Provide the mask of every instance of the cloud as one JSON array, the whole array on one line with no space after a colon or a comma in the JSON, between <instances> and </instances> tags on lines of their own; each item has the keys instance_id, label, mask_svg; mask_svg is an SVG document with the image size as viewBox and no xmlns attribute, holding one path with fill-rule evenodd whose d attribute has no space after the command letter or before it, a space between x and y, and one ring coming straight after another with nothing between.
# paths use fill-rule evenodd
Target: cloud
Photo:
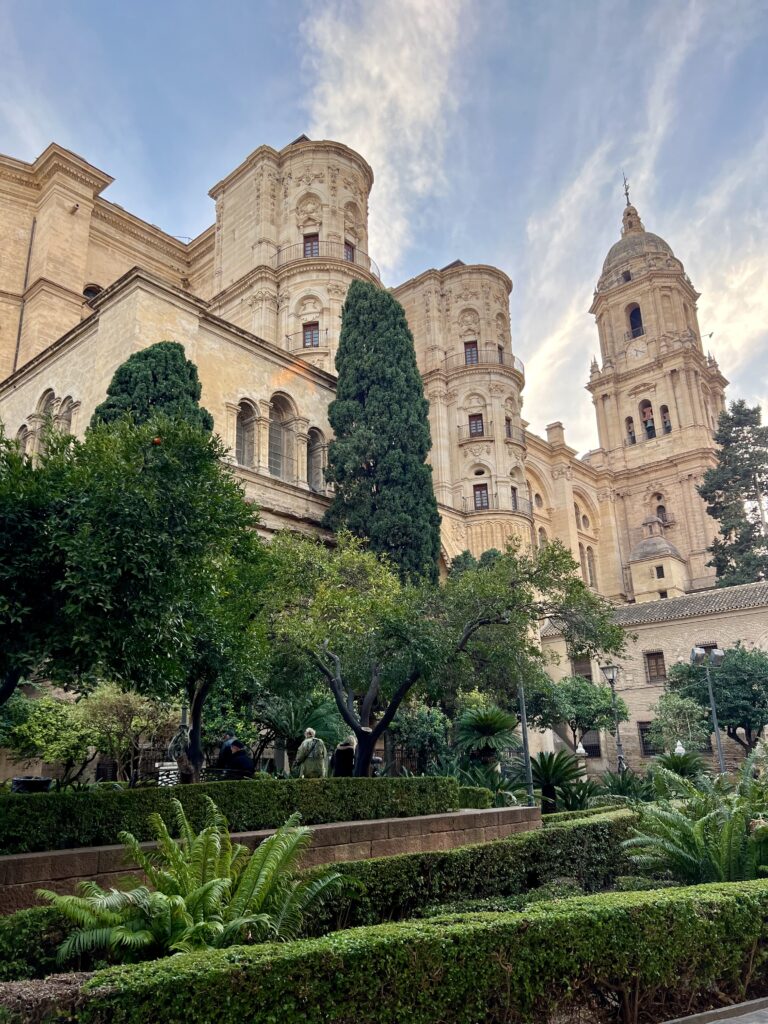
<instances>
[{"instance_id":1,"label":"cloud","mask_svg":"<svg viewBox=\"0 0 768 1024\"><path fill-rule=\"evenodd\" d=\"M372 256L390 273L396 269L411 240L418 205L444 187L444 159L451 131L455 131L460 87L457 52L469 37L463 18L465 0L381 0L364 4L335 0L322 6L314 5L302 24L312 82L309 102L310 136L339 139L361 153L372 166L376 176L370 207L370 246Z\"/></svg>"}]
</instances>

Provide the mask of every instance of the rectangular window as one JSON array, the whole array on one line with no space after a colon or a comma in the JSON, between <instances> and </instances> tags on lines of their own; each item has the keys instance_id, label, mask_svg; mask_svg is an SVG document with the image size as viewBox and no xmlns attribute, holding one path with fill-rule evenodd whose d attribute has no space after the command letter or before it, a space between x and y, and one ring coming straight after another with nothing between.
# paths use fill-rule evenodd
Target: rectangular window
<instances>
[{"instance_id":1,"label":"rectangular window","mask_svg":"<svg viewBox=\"0 0 768 1024\"><path fill-rule=\"evenodd\" d=\"M345 240L344 245L344 260L354 263L355 261L355 246L351 243Z\"/></svg>"},{"instance_id":2,"label":"rectangular window","mask_svg":"<svg viewBox=\"0 0 768 1024\"><path fill-rule=\"evenodd\" d=\"M571 674L574 676L579 676L593 682L592 665L591 659L586 658L571 659Z\"/></svg>"},{"instance_id":3,"label":"rectangular window","mask_svg":"<svg viewBox=\"0 0 768 1024\"><path fill-rule=\"evenodd\" d=\"M507 417L505 420L505 437L512 439L512 423L511 418Z\"/></svg>"},{"instance_id":4,"label":"rectangular window","mask_svg":"<svg viewBox=\"0 0 768 1024\"><path fill-rule=\"evenodd\" d=\"M663 579L665 576L663 564L655 567L655 574L657 579Z\"/></svg>"},{"instance_id":5,"label":"rectangular window","mask_svg":"<svg viewBox=\"0 0 768 1024\"><path fill-rule=\"evenodd\" d=\"M513 486L511 488L511 508L514 512L518 510L518 491L517 487Z\"/></svg>"},{"instance_id":6,"label":"rectangular window","mask_svg":"<svg viewBox=\"0 0 768 1024\"><path fill-rule=\"evenodd\" d=\"M582 734L581 741L588 758L601 758L600 736L598 731L594 730L588 730Z\"/></svg>"},{"instance_id":7,"label":"rectangular window","mask_svg":"<svg viewBox=\"0 0 768 1024\"><path fill-rule=\"evenodd\" d=\"M497 346L498 360L499 364L504 364L504 350L503 346Z\"/></svg>"},{"instance_id":8,"label":"rectangular window","mask_svg":"<svg viewBox=\"0 0 768 1024\"><path fill-rule=\"evenodd\" d=\"M303 347L306 349L319 347L319 322L312 322L303 324Z\"/></svg>"},{"instance_id":9,"label":"rectangular window","mask_svg":"<svg viewBox=\"0 0 768 1024\"><path fill-rule=\"evenodd\" d=\"M666 682L666 669L664 656L662 652L646 652L644 656L648 682L652 684L662 684Z\"/></svg>"},{"instance_id":10,"label":"rectangular window","mask_svg":"<svg viewBox=\"0 0 768 1024\"><path fill-rule=\"evenodd\" d=\"M483 414L473 414L468 417L469 423L469 432L470 436L483 436L484 432Z\"/></svg>"},{"instance_id":11,"label":"rectangular window","mask_svg":"<svg viewBox=\"0 0 768 1024\"><path fill-rule=\"evenodd\" d=\"M661 590L663 591L659 591L659 598L662 599L667 599L668 597L668 592L665 590Z\"/></svg>"},{"instance_id":12,"label":"rectangular window","mask_svg":"<svg viewBox=\"0 0 768 1024\"><path fill-rule=\"evenodd\" d=\"M305 258L314 257L319 257L319 234L310 234L303 237L303 253Z\"/></svg>"},{"instance_id":13,"label":"rectangular window","mask_svg":"<svg viewBox=\"0 0 768 1024\"><path fill-rule=\"evenodd\" d=\"M664 752L660 750L652 743L650 735L651 722L638 722L638 732L642 757L651 757Z\"/></svg>"},{"instance_id":14,"label":"rectangular window","mask_svg":"<svg viewBox=\"0 0 768 1024\"><path fill-rule=\"evenodd\" d=\"M473 486L474 508L477 510L484 510L489 508L489 501L488 484L478 484Z\"/></svg>"},{"instance_id":15,"label":"rectangular window","mask_svg":"<svg viewBox=\"0 0 768 1024\"><path fill-rule=\"evenodd\" d=\"M464 342L465 365L477 365L479 361L478 349L478 345L476 340Z\"/></svg>"}]
</instances>

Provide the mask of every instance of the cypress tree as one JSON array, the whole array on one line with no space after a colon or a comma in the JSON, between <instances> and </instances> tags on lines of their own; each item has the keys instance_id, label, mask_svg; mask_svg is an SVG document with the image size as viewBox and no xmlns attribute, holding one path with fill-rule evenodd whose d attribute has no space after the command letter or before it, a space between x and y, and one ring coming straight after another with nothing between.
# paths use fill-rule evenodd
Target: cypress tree
<instances>
[{"instance_id":1,"label":"cypress tree","mask_svg":"<svg viewBox=\"0 0 768 1024\"><path fill-rule=\"evenodd\" d=\"M133 354L116 369L107 391L107 399L95 409L91 423L103 422L110 423L130 412L136 424L142 424L159 412L175 418L182 418L210 433L213 427L213 419L210 413L199 405L201 390L196 364L186 358L183 345L170 341L162 341Z\"/></svg>"},{"instance_id":2,"label":"cypress tree","mask_svg":"<svg viewBox=\"0 0 768 1024\"><path fill-rule=\"evenodd\" d=\"M327 477L337 489L325 523L335 530L343 527L368 540L372 551L388 555L404 580L437 580L440 548L439 518L432 482L431 468L425 461L431 445L427 403L416 361L413 339L402 307L389 292L355 279L350 286L342 314L342 328L336 360L338 375L337 397L329 406L329 420L336 436L329 446Z\"/></svg>"},{"instance_id":3,"label":"cypress tree","mask_svg":"<svg viewBox=\"0 0 768 1024\"><path fill-rule=\"evenodd\" d=\"M717 466L706 471L699 493L706 502L708 513L720 524L720 534L709 549L712 559L708 564L716 568L718 587L768 580L768 534L765 505L768 492L768 426L761 426L761 411L759 406L750 408L742 399L731 404L730 409L721 414L715 439L720 447Z\"/></svg>"}]
</instances>

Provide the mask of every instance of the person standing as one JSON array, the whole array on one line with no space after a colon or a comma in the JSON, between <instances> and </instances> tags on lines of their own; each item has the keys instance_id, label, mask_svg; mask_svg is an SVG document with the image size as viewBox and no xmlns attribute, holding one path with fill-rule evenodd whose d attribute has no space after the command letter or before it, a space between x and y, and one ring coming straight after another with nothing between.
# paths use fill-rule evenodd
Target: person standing
<instances>
[{"instance_id":1,"label":"person standing","mask_svg":"<svg viewBox=\"0 0 768 1024\"><path fill-rule=\"evenodd\" d=\"M237 739L233 739L230 748L231 752L227 764L227 772L237 773L240 777L252 777L254 773L254 762L252 758L241 741Z\"/></svg>"},{"instance_id":2,"label":"person standing","mask_svg":"<svg viewBox=\"0 0 768 1024\"><path fill-rule=\"evenodd\" d=\"M315 729L307 728L304 733L305 738L299 747L294 764L299 770L299 775L304 778L325 778L327 770L326 763L327 754L326 747L322 739L316 736Z\"/></svg>"},{"instance_id":3,"label":"person standing","mask_svg":"<svg viewBox=\"0 0 768 1024\"><path fill-rule=\"evenodd\" d=\"M354 765L356 749L356 739L354 735L350 735L337 746L333 756L333 761L332 768L334 777L352 777L354 772Z\"/></svg>"}]
</instances>

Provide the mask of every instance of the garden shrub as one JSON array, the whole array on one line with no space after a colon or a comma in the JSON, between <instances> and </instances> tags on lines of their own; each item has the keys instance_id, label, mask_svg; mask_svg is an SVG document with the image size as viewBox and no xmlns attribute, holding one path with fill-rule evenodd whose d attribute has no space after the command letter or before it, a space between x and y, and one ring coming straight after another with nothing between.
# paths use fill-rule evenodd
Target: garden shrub
<instances>
[{"instance_id":1,"label":"garden shrub","mask_svg":"<svg viewBox=\"0 0 768 1024\"><path fill-rule=\"evenodd\" d=\"M59 945L74 927L51 907L35 907L0 917L0 981L16 980L41 977L61 969L56 963L56 954Z\"/></svg>"},{"instance_id":2,"label":"garden shrub","mask_svg":"<svg viewBox=\"0 0 768 1024\"><path fill-rule=\"evenodd\" d=\"M584 894L580 885L572 879L559 879L527 892L511 896L495 896L476 899L467 899L439 904L425 908L418 916L423 917L431 917L463 913L520 911L534 904L569 898Z\"/></svg>"},{"instance_id":3,"label":"garden shrub","mask_svg":"<svg viewBox=\"0 0 768 1024\"><path fill-rule=\"evenodd\" d=\"M567 821L599 815L603 815L612 810L616 809L615 805L606 804L606 805L590 807L576 810L557 812L545 815L542 819L542 825L547 828Z\"/></svg>"},{"instance_id":4,"label":"garden shrub","mask_svg":"<svg viewBox=\"0 0 768 1024\"><path fill-rule=\"evenodd\" d=\"M405 817L453 811L459 808L459 787L455 779L435 777L413 778L377 778L277 779L262 777L252 780L206 783L186 786L122 789L91 787L84 790L33 794L14 794L4 797L0 822L0 855L116 843L119 831L131 831L140 842L152 838L147 819L152 812L158 812L168 824L173 824L173 798L179 798L195 829L203 826L207 796L213 798L235 832L279 827L293 812L300 812L304 824L312 824L391 817Z\"/></svg>"},{"instance_id":5,"label":"garden shrub","mask_svg":"<svg viewBox=\"0 0 768 1024\"><path fill-rule=\"evenodd\" d=\"M635 819L629 811L615 811L589 819L564 822L555 827L514 834L505 839L443 851L399 855L334 865L338 872L353 883L348 893L317 914L315 935L329 929L372 924L411 917L427 906L455 900L517 895L567 877L573 880L586 892L597 892L610 886L618 875L628 873L629 867L622 848Z\"/></svg>"},{"instance_id":6,"label":"garden shrub","mask_svg":"<svg viewBox=\"0 0 768 1024\"><path fill-rule=\"evenodd\" d=\"M464 808L485 809L492 808L494 801L493 793L487 788L480 786L459 786L459 807Z\"/></svg>"},{"instance_id":7,"label":"garden shrub","mask_svg":"<svg viewBox=\"0 0 768 1024\"><path fill-rule=\"evenodd\" d=\"M741 1000L764 988L767 980L768 880L639 893L613 893L538 904L521 913L455 915L365 928L293 943L188 954L146 964L107 969L83 985L75 978L59 1006L81 1024L143 1024L149 1019L171 1024L209 1024L240 1019L256 1024L379 1024L383 1021L406 1020L411 1024L546 1021L564 1011L588 1024L613 1019L629 1024L652 999L654 1019L666 1019L705 1001Z\"/></svg>"}]
</instances>

